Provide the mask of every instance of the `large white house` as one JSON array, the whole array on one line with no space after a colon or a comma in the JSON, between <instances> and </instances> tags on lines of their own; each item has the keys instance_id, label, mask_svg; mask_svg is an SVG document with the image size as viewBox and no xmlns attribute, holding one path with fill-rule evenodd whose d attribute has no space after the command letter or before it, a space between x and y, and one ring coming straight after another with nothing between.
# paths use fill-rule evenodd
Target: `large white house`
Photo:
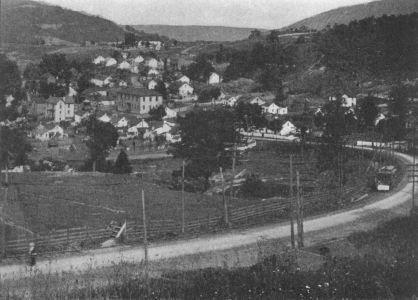
<instances>
[{"instance_id":1,"label":"large white house","mask_svg":"<svg viewBox=\"0 0 418 300\"><path fill-rule=\"evenodd\" d=\"M148 82L148 89L150 90L154 90L156 88L157 84L158 84L156 80L152 80Z\"/></svg>"},{"instance_id":2,"label":"large white house","mask_svg":"<svg viewBox=\"0 0 418 300\"><path fill-rule=\"evenodd\" d=\"M177 112L174 110L167 107L166 106L165 111L166 115L162 118L164 119L168 119L175 118L177 117Z\"/></svg>"},{"instance_id":3,"label":"large white house","mask_svg":"<svg viewBox=\"0 0 418 300\"><path fill-rule=\"evenodd\" d=\"M185 83L181 85L178 90L179 95L184 98L185 97L192 95L194 91L194 88L189 85L190 84Z\"/></svg>"},{"instance_id":4,"label":"large white house","mask_svg":"<svg viewBox=\"0 0 418 300\"><path fill-rule=\"evenodd\" d=\"M130 70L131 69L131 65L126 61L121 62L118 66L118 69L126 70Z\"/></svg>"},{"instance_id":5,"label":"large white house","mask_svg":"<svg viewBox=\"0 0 418 300\"><path fill-rule=\"evenodd\" d=\"M219 84L221 81L221 76L214 72L212 73L211 73L208 79L208 84Z\"/></svg>"},{"instance_id":6,"label":"large white house","mask_svg":"<svg viewBox=\"0 0 418 300\"><path fill-rule=\"evenodd\" d=\"M257 96L258 97L256 97L250 101L250 104L256 104L260 106L262 106L266 104L266 102L264 100Z\"/></svg>"},{"instance_id":7,"label":"large white house","mask_svg":"<svg viewBox=\"0 0 418 300\"><path fill-rule=\"evenodd\" d=\"M105 123L109 123L111 121L111 117L109 117L106 113L104 114L98 118L98 120Z\"/></svg>"},{"instance_id":8,"label":"large white house","mask_svg":"<svg viewBox=\"0 0 418 300\"><path fill-rule=\"evenodd\" d=\"M116 59L109 57L107 58L106 59L106 65L104 66L109 67L117 65L117 63Z\"/></svg>"},{"instance_id":9,"label":"large white house","mask_svg":"<svg viewBox=\"0 0 418 300\"><path fill-rule=\"evenodd\" d=\"M134 62L139 64L140 63L144 62L144 58L140 55L138 56L134 59Z\"/></svg>"},{"instance_id":10,"label":"large white house","mask_svg":"<svg viewBox=\"0 0 418 300\"><path fill-rule=\"evenodd\" d=\"M152 58L148 60L147 63L146 63L149 68L153 69L157 69L159 66L158 60L154 58Z\"/></svg>"},{"instance_id":11,"label":"large white house","mask_svg":"<svg viewBox=\"0 0 418 300\"><path fill-rule=\"evenodd\" d=\"M56 97L51 97L47 99L46 104L47 113L46 115L54 120L54 122L58 123L62 121L68 120L72 120L74 117L74 111L75 103L73 97L67 97L69 96L60 98Z\"/></svg>"},{"instance_id":12,"label":"large white house","mask_svg":"<svg viewBox=\"0 0 418 300\"><path fill-rule=\"evenodd\" d=\"M58 125L48 124L47 125L39 124L36 128L34 132L34 135L35 139L42 141L46 141L50 140L54 138L56 139L60 139L64 136L64 132L63 128Z\"/></svg>"}]
</instances>

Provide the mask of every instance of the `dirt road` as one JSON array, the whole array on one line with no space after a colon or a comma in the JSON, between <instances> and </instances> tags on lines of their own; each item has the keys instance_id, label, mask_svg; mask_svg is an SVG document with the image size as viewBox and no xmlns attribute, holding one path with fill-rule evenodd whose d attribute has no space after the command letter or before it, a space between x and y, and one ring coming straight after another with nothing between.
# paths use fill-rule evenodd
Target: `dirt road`
<instances>
[{"instance_id":1,"label":"dirt road","mask_svg":"<svg viewBox=\"0 0 418 300\"><path fill-rule=\"evenodd\" d=\"M348 210L335 212L320 216L309 218L304 222L305 236L305 246L308 246L343 237L357 231L372 229L381 223L395 217L408 214L411 207L411 185L405 177L395 193L382 196L380 200L360 207ZM172 258L202 253L217 252L249 246L265 241L276 240L289 244L289 223L280 223L272 225L237 231L180 241L150 245L148 253L150 261L160 261ZM51 261L39 261L37 265L38 272L47 273L75 271L84 271L89 269L109 266L121 262L141 262L145 256L142 246L123 247L94 250L71 256L57 258ZM0 267L1 280L25 277L30 275L25 265L6 265ZM412 163L412 156L397 153L398 158L408 163Z\"/></svg>"}]
</instances>

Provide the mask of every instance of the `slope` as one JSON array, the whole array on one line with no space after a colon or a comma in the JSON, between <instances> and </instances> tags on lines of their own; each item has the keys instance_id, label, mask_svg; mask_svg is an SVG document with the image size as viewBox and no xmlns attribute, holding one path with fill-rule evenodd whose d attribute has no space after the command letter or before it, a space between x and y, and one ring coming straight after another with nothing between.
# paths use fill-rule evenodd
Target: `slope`
<instances>
[{"instance_id":1,"label":"slope","mask_svg":"<svg viewBox=\"0 0 418 300\"><path fill-rule=\"evenodd\" d=\"M101 42L122 40L124 36L124 30L116 24L110 21L97 16L93 16L63 8L29 0L3 0L1 11L1 24L2 38L3 42L12 43L32 44L41 43L46 40L66 41L74 43L82 43L86 41L94 41Z\"/></svg>"},{"instance_id":2,"label":"slope","mask_svg":"<svg viewBox=\"0 0 418 300\"><path fill-rule=\"evenodd\" d=\"M310 29L321 30L325 28L329 25L332 26L335 24L347 24L352 21L359 20L369 17L379 17L385 14L388 15L398 15L409 14L414 12L418 12L418 0L381 0L379 1L374 1L369 3L351 6L337 8L297 22L285 28L286 29L292 28L296 29L305 26Z\"/></svg>"}]
</instances>

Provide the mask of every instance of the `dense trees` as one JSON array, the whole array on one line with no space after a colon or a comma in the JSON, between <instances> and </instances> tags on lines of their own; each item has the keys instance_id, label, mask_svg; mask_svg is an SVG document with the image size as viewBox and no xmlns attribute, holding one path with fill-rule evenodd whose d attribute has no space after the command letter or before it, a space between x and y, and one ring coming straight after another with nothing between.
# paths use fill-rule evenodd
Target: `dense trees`
<instances>
[{"instance_id":1,"label":"dense trees","mask_svg":"<svg viewBox=\"0 0 418 300\"><path fill-rule=\"evenodd\" d=\"M193 80L205 82L207 80L211 73L215 71L214 67L213 67L206 55L201 54L197 57L196 62L190 65L185 72L188 77Z\"/></svg>"},{"instance_id":2,"label":"dense trees","mask_svg":"<svg viewBox=\"0 0 418 300\"><path fill-rule=\"evenodd\" d=\"M201 102L209 102L215 99L215 100L220 96L221 92L219 87L208 87L204 89L199 93L198 101Z\"/></svg>"},{"instance_id":3,"label":"dense trees","mask_svg":"<svg viewBox=\"0 0 418 300\"><path fill-rule=\"evenodd\" d=\"M378 109L376 105L376 99L373 97L368 97L364 98L359 105L358 112L360 125L364 128L369 128L375 125L374 123L378 114Z\"/></svg>"},{"instance_id":4,"label":"dense trees","mask_svg":"<svg viewBox=\"0 0 418 300\"><path fill-rule=\"evenodd\" d=\"M9 168L13 165L24 165L27 161L27 153L31 151L32 148L30 144L26 139L26 135L23 131L16 128L11 128L4 126L0 126L0 139L1 143L0 148L0 167L3 168L7 165Z\"/></svg>"},{"instance_id":5,"label":"dense trees","mask_svg":"<svg viewBox=\"0 0 418 300\"><path fill-rule=\"evenodd\" d=\"M95 115L91 115L86 124L87 132L89 139L86 143L90 151L90 162L92 166L93 171L99 170L99 171L105 168L105 159L108 154L110 149L115 146L118 138L118 134L116 128L111 124L102 122L96 119Z\"/></svg>"},{"instance_id":6,"label":"dense trees","mask_svg":"<svg viewBox=\"0 0 418 300\"><path fill-rule=\"evenodd\" d=\"M232 111L220 109L205 111L199 110L188 113L185 118L179 119L179 129L181 137L181 142L174 144L171 151L176 157L180 157L185 159L187 163L186 168L186 177L208 179L212 173L219 170L219 167L226 167L230 166L231 160L230 153L225 149L235 141L236 135L234 128L234 116Z\"/></svg>"},{"instance_id":7,"label":"dense trees","mask_svg":"<svg viewBox=\"0 0 418 300\"><path fill-rule=\"evenodd\" d=\"M9 119L13 120L18 116L17 109L21 99L24 94L21 89L21 85L22 83L19 70L15 62L10 61L4 54L0 54L0 115L0 121L2 120ZM7 103L6 98L10 95L16 100L10 103Z\"/></svg>"},{"instance_id":8,"label":"dense trees","mask_svg":"<svg viewBox=\"0 0 418 300\"><path fill-rule=\"evenodd\" d=\"M347 25L336 25L331 29L317 35L317 41L320 48L320 52L324 54L323 61L329 69L350 74L353 80L360 80L365 76L372 75L376 77L389 76L393 78L398 78L400 74L412 74L418 70L417 60L418 56L416 50L418 46L418 13L405 16L384 16L380 18L369 18L358 21L354 21Z\"/></svg>"},{"instance_id":9,"label":"dense trees","mask_svg":"<svg viewBox=\"0 0 418 300\"><path fill-rule=\"evenodd\" d=\"M149 111L150 119L153 120L161 120L166 114L165 109L163 105L160 105L160 106L153 108Z\"/></svg>"},{"instance_id":10,"label":"dense trees","mask_svg":"<svg viewBox=\"0 0 418 300\"><path fill-rule=\"evenodd\" d=\"M262 112L262 108L259 105L241 102L239 102L235 109L235 115L237 123L240 128L247 130L252 127L260 128L264 125L265 119Z\"/></svg>"}]
</instances>

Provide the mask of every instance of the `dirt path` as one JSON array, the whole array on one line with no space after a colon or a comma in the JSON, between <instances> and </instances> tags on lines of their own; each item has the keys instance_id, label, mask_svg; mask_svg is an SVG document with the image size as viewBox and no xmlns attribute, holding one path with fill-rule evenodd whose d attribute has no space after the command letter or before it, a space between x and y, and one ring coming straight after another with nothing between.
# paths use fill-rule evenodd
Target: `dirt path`
<instances>
[{"instance_id":1,"label":"dirt path","mask_svg":"<svg viewBox=\"0 0 418 300\"><path fill-rule=\"evenodd\" d=\"M411 207L411 183L407 183L406 176L395 193L387 196L383 194L380 200L360 207L344 211L333 212L325 215L308 218L304 223L305 235L305 246L313 245L335 239L345 237L354 232L364 230L369 230L390 219L408 214ZM261 242L277 240L289 245L289 224L285 223L277 224L243 230L239 230L221 234L173 242L153 244L149 246L149 260L154 261L160 261L178 257L202 253L219 252L231 249L237 249L257 244ZM75 271L86 271L92 268L107 267L120 262L141 262L145 256L142 245L125 247L91 250L80 254L56 258L50 261L38 261L37 266L38 272L49 273ZM26 265L1 265L0 270L1 280L22 278L30 276ZM398 153L397 157L407 163L412 163L412 156Z\"/></svg>"}]
</instances>

